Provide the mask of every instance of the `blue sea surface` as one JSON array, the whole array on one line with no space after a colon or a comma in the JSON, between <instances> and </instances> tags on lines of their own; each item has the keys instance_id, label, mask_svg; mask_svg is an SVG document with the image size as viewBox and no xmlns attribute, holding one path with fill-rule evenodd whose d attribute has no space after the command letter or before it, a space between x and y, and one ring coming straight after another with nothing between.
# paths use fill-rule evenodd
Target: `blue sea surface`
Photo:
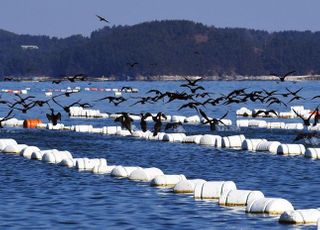
<instances>
[{"instance_id":1,"label":"blue sea surface","mask_svg":"<svg viewBox=\"0 0 320 230\"><path fill-rule=\"evenodd\" d=\"M157 229L310 229L314 229L315 225L279 225L277 216L258 215L246 214L243 207L220 207L216 201L195 201L192 195L174 194L170 190L151 187L149 183L133 182L126 179L118 179L108 176L82 172L72 169L30 160L17 156L0 154L0 197L0 229ZM302 156L290 157L275 155L265 152L256 152L208 147L197 145L143 140L129 137L47 130L15 128L5 128L0 130L0 138L13 138L19 143L37 146L41 149L57 149L70 151L74 157L106 158L109 165L119 165L149 167L158 167L166 174L183 174L189 179L199 178L207 180L233 180L239 189L260 190L268 197L276 197L288 199L296 209L320 208L319 190L320 186L320 161L307 159ZM304 87L300 94L308 100L295 102L289 105L302 105L311 109L318 105L319 101L309 99L319 93L318 81L286 82L279 84L274 81L202 81L201 84L216 97L238 88L245 88L249 91L265 89L286 92L285 87L294 90ZM164 91L185 90L179 87L182 81L155 82L91 82L72 83L67 82L57 85L46 83L5 82L0 86L4 89L17 89L32 88L28 94L47 100L42 90L51 88L58 89L79 86L83 89L87 87L110 88L119 88L129 86L140 89L138 94L123 94L126 98L144 96L147 91L154 88ZM82 102L93 102L94 106L102 112L114 112L129 111L133 113L161 111L171 115L196 115L194 110L177 110L181 102L150 104L131 106L137 99L132 98L117 107L104 101L94 102L98 98L113 94L109 92L91 92L82 90L79 94L74 94L69 98L59 99L62 104L72 103L80 98ZM233 127L226 131L222 130L217 132L221 136L243 133L248 138L265 138L269 140L277 140L284 143L292 143L298 131L246 129L240 130ZM203 108L209 116L219 117L229 110L228 118L236 121L235 111L244 106L250 108L266 108L265 104L247 103L238 105L220 106ZM65 125L78 124L91 124L97 127L115 124L111 119L79 119L69 118L62 110L62 121ZM46 122L47 108L35 108L26 114L15 112L17 119L39 118ZM202 125L183 125L187 134L210 133L209 127ZM276 105L269 107L280 111L289 111L290 107ZM2 100L13 98L13 94L2 94ZM1 104L0 114L4 115L7 109ZM285 122L298 122L298 119L285 120Z\"/></svg>"}]
</instances>

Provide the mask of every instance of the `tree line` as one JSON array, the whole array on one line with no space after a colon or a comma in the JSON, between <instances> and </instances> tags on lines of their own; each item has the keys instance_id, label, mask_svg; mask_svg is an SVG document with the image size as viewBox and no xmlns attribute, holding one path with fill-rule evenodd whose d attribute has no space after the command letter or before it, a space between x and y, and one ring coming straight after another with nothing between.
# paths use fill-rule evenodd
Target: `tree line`
<instances>
[{"instance_id":1,"label":"tree line","mask_svg":"<svg viewBox=\"0 0 320 230\"><path fill-rule=\"evenodd\" d=\"M218 76L222 79L227 75L267 75L271 73L283 73L290 70L296 70L298 74L320 74L320 32L306 31L302 32L294 31L270 32L258 30L237 28L218 28L184 20L165 20L148 22L130 26L121 26L105 27L91 33L90 37L85 37L78 35L62 38L43 36L19 35L0 29L0 76L46 76L59 77L82 73L93 77L112 76L119 80L124 80L129 77L133 79L140 76L176 75L191 76ZM22 49L20 45L36 45L40 49Z\"/></svg>"}]
</instances>

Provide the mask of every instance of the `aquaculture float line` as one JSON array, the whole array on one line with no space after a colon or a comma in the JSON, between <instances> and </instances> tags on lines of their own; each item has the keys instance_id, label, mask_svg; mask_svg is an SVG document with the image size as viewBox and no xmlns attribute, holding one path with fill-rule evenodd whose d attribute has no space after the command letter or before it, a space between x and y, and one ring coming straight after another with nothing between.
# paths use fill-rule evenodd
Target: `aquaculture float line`
<instances>
[{"instance_id":1,"label":"aquaculture float line","mask_svg":"<svg viewBox=\"0 0 320 230\"><path fill-rule=\"evenodd\" d=\"M13 139L0 139L0 152L7 154L19 155L27 159L36 160L40 160L45 163L54 164L71 168L75 168L79 171L84 171L99 174L109 174L112 176L120 178L128 178L129 180L149 183L151 186L170 189L173 193L192 193L194 198L198 200L211 200L215 201L221 206L243 206L246 213L259 213L279 216L279 223L302 224L315 224L320 221L320 213L319 209L309 209L295 210L291 203L287 200L281 198L265 197L261 191L251 190L246 190L238 189L236 185L233 181L206 181L202 179L187 179L184 174L170 175L164 174L162 170L154 167L148 168L144 168L136 166L107 165L107 160L103 158L96 158L92 159L86 158L74 158L69 151L60 151L56 149L41 150L35 146L28 146L24 144L19 144Z\"/></svg>"},{"instance_id":2,"label":"aquaculture float line","mask_svg":"<svg viewBox=\"0 0 320 230\"><path fill-rule=\"evenodd\" d=\"M64 124L60 123L54 126L50 123L47 124L43 123L38 123L35 127L40 129L57 130L71 131L85 133L92 133L108 135L129 136L147 140L154 140L170 142L187 143L191 143L220 148L229 148L254 152L262 151L265 152L269 152L273 154L283 155L298 156L303 155L307 158L320 159L320 148L307 148L301 144L293 144L281 143L278 141L270 141L266 139L248 139L242 134L238 135L224 136L208 134L194 135L186 136L186 133L171 133L159 132L155 137L151 131L144 132L140 130L136 130L131 133L127 130L123 129L119 126L105 126L100 128L96 128L91 125L79 125L65 126ZM12 127L19 126L24 126L27 122L13 118L3 123L3 125Z\"/></svg>"}]
</instances>

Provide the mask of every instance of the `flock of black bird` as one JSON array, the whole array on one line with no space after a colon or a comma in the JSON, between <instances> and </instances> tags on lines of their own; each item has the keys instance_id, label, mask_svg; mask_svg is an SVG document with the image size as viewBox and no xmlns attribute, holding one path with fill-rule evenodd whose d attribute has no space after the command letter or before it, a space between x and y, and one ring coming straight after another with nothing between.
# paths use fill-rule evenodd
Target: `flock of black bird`
<instances>
[{"instance_id":1,"label":"flock of black bird","mask_svg":"<svg viewBox=\"0 0 320 230\"><path fill-rule=\"evenodd\" d=\"M144 97L130 97L126 98L122 96L107 96L94 101L94 102L105 101L116 106L131 99L136 101L129 106L143 105L147 103L154 104L160 101L166 104L175 101L181 101L185 102L176 110L189 109L194 109L203 119L202 124L209 124L211 131L216 131L219 124L224 125L226 124L222 121L228 116L228 111L222 117L218 118L208 116L204 111L210 107L220 106L234 104L240 104L248 102L258 102L264 104L268 107L273 104L277 104L285 106L294 101L305 100L307 99L299 95L303 88L293 91L286 87L286 92L278 92L277 90L269 91L264 89L260 90L250 91L246 88L236 89L225 95L221 93L215 97L211 97L216 93L205 91L204 86L198 84L203 80L201 77L194 80L185 77L186 82L180 85L181 91L168 91L162 92L157 89L152 89L145 93L148 95ZM0 104L8 105L9 111L0 121L0 127L2 127L2 122L14 117L14 112L18 111L25 113L33 108L47 106L51 112L46 114L48 121L55 125L61 120L62 116L60 112L55 113L55 111L52 107L52 102L70 116L70 108L74 106L79 106L83 108L92 108L91 104L86 102L82 104L81 99L68 104L63 104L64 97L69 97L76 92L66 92L57 95L47 100L38 100L33 96L22 97L21 95L15 94L14 101L10 101L0 100ZM140 128L145 133L148 129L146 120L150 117L154 123L153 130L153 135L156 136L162 129L162 122L168 118L161 111L155 116L148 112L146 113L136 114L125 112L120 112L118 117L113 121L120 122L122 127L132 132L132 125L133 121L130 115L136 115L140 116ZM297 116L302 119L304 126L316 126L320 120L319 105L313 111L307 119L293 109ZM259 110L252 113L251 116L256 117L262 114L267 117L272 115L278 117L278 113L272 109L267 110ZM86 77L81 74L68 78L69 82L84 81ZM174 123L167 123L164 130L175 129L183 124L179 122ZM120 90L122 91L133 88L125 86ZM320 98L320 96L315 96L310 100L316 100ZM311 124L311 119L314 114L314 120ZM285 98L289 102L284 102ZM309 132L306 137L310 136ZM243 115L248 117L248 114Z\"/></svg>"},{"instance_id":2,"label":"flock of black bird","mask_svg":"<svg viewBox=\"0 0 320 230\"><path fill-rule=\"evenodd\" d=\"M220 95L214 98L209 95L215 94L205 91L204 87L198 84L202 79L201 77L196 79L185 78L186 83L180 85L180 87L188 91L162 92L156 89L150 89L147 93L153 96L125 98L121 96L107 96L97 100L94 102L105 101L111 103L115 106L132 99L137 99L131 106L142 105L149 103L154 104L160 100L166 103L170 103L174 101L186 101L178 109L178 111L184 109L193 109L204 119L202 124L210 124L210 131L215 131L218 124L226 125L223 120L228 115L228 111L221 118L213 118L208 116L202 109L211 106L236 104L240 104L248 102L259 102L267 105L267 107L276 104L285 106L289 103L300 100L307 100L298 94L303 88L296 91L292 91L286 87L287 92L281 93L275 90L273 91L261 90L248 92L247 88L237 89L226 95ZM15 94L15 102L0 100L0 104L6 104L9 108L9 112L0 121L0 127L2 127L2 122L10 119L14 117L14 111L20 111L24 113L35 107L42 107L46 104L51 112L46 114L48 121L55 125L61 120L62 116L60 112L56 113L49 103L52 102L62 109L70 116L70 107L75 106L79 106L85 108L93 107L88 103L80 103L81 99L67 105L64 105L56 99L64 97L69 97L74 92L67 92L53 97L48 100L35 100L34 96L29 96L22 98L19 94ZM154 122L153 135L155 136L161 131L162 125L162 120L168 118L161 112L153 116L150 112L139 114L140 118L140 127L143 132L147 132L147 125L146 118L151 117ZM132 132L132 124L133 120L129 115L137 115L122 111L114 121L121 123L122 127ZM63 81L75 82L78 81L87 81L87 74L77 74L72 76L62 76L58 79L52 81L52 84L59 84ZM310 119L315 114L313 125L319 124L319 111L317 106L310 116L306 119L295 111L296 115L303 120L303 123L306 127L311 125ZM266 117L272 114L278 116L276 110L260 110L252 113L251 117L256 117L263 113ZM174 129L182 125L181 122L166 123L165 130ZM281 75L270 73L280 79L280 83L296 71L291 71ZM104 16L95 15L101 22L110 23ZM129 67L133 68L140 63L136 61L126 63ZM15 81L15 78L5 77L4 81ZM291 97L288 102L284 102L283 98ZM200 55L199 51L194 51L194 55ZM131 89L131 87L124 87L120 90ZM312 98L312 100L320 98L320 95ZM150 65L156 66L157 62Z\"/></svg>"}]
</instances>

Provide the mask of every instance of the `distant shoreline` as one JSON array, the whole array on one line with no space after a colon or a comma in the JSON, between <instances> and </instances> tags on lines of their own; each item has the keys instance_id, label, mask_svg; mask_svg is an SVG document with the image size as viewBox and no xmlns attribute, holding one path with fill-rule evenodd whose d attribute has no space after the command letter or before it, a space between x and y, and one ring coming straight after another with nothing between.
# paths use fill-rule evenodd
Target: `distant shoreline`
<instances>
[{"instance_id":1,"label":"distant shoreline","mask_svg":"<svg viewBox=\"0 0 320 230\"><path fill-rule=\"evenodd\" d=\"M144 76L128 77L125 79L120 80L117 76L103 77L88 77L88 81L175 81L184 80L185 77L192 79L203 77L203 80L208 81L265 81L280 80L274 76L227 76L223 77L217 76L185 76L171 75L173 76L165 75L160 76ZM14 77L10 76L13 80L7 82L19 82L17 81L26 82L49 82L55 80L59 80L63 78L55 78L47 76L35 77ZM303 76L290 76L286 78L286 81L297 81L316 80L320 80L320 75L307 75Z\"/></svg>"}]
</instances>

